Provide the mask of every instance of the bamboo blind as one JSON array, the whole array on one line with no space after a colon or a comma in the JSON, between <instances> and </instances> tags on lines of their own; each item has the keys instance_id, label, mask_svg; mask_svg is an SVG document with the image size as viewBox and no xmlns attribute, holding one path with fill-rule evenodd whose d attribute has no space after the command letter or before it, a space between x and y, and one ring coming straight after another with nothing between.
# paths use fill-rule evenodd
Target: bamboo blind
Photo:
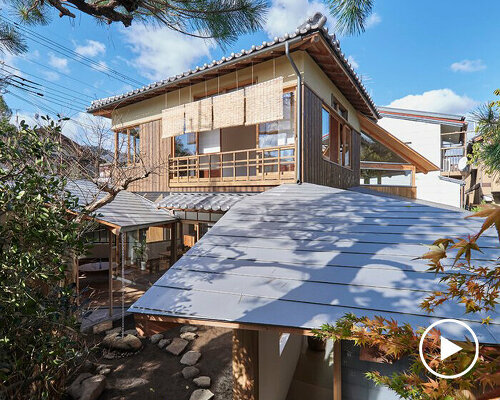
<instances>
[{"instance_id":1,"label":"bamboo blind","mask_svg":"<svg viewBox=\"0 0 500 400\"><path fill-rule=\"evenodd\" d=\"M197 132L201 131L212 130L212 98L209 98L201 100L185 104L184 108L185 114L186 132Z\"/></svg>"},{"instance_id":2,"label":"bamboo blind","mask_svg":"<svg viewBox=\"0 0 500 400\"><path fill-rule=\"evenodd\" d=\"M250 86L245 88L246 106L246 118L245 125L251 125L279 120L283 119L283 77L279 77L274 79Z\"/></svg>"},{"instance_id":3,"label":"bamboo blind","mask_svg":"<svg viewBox=\"0 0 500 400\"><path fill-rule=\"evenodd\" d=\"M233 92L213 97L213 129L223 128L244 125L244 110L245 90L241 89Z\"/></svg>"},{"instance_id":4,"label":"bamboo blind","mask_svg":"<svg viewBox=\"0 0 500 400\"><path fill-rule=\"evenodd\" d=\"M180 135L184 133L184 121L185 123L184 114L184 105L182 105L162 110L162 138L166 138Z\"/></svg>"}]
</instances>

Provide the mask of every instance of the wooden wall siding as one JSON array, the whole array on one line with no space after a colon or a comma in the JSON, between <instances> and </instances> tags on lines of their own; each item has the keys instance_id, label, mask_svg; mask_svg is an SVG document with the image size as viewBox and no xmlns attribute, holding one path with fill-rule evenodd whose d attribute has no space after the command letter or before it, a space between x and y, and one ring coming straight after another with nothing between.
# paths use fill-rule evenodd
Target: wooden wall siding
<instances>
[{"instance_id":1,"label":"wooden wall siding","mask_svg":"<svg viewBox=\"0 0 500 400\"><path fill-rule=\"evenodd\" d=\"M161 120L154 120L140 125L140 146L141 156L148 167L155 166L159 166L149 177L133 183L128 190L140 192L161 191L168 191L167 161L168 157L171 152L171 140L161 138Z\"/></svg>"},{"instance_id":2,"label":"wooden wall siding","mask_svg":"<svg viewBox=\"0 0 500 400\"><path fill-rule=\"evenodd\" d=\"M363 185L363 187L369 188L369 189L388 194L413 199L417 199L417 188L414 186L394 186L372 185Z\"/></svg>"},{"instance_id":3,"label":"wooden wall siding","mask_svg":"<svg viewBox=\"0 0 500 400\"><path fill-rule=\"evenodd\" d=\"M359 133L353 130L352 143L352 169L345 168L324 159L321 153L321 140L322 136L321 127L322 100L309 88L304 85L303 98L304 102L303 123L303 181L316 184L340 188L346 188L359 186L360 176L360 137Z\"/></svg>"}]
</instances>

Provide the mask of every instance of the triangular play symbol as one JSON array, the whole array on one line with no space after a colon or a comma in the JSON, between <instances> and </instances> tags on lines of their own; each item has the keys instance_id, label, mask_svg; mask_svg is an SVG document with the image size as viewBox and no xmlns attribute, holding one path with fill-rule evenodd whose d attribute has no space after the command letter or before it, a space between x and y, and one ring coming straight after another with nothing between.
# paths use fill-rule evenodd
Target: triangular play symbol
<instances>
[{"instance_id":1,"label":"triangular play symbol","mask_svg":"<svg viewBox=\"0 0 500 400\"><path fill-rule=\"evenodd\" d=\"M442 336L440 338L440 357L441 361L442 361L456 353L462 350L462 348Z\"/></svg>"}]
</instances>

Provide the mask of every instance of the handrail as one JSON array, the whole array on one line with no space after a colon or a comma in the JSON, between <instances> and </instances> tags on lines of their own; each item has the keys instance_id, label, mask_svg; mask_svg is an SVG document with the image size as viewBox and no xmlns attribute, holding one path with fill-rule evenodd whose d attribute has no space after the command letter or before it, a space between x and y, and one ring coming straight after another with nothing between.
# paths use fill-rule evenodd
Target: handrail
<instances>
[{"instance_id":1,"label":"handrail","mask_svg":"<svg viewBox=\"0 0 500 400\"><path fill-rule=\"evenodd\" d=\"M220 182L237 182L260 183L272 181L278 182L287 181L293 181L295 177L295 144L266 148L258 148L203 154L175 157L169 159L169 184L191 184L202 183L208 184Z\"/></svg>"}]
</instances>

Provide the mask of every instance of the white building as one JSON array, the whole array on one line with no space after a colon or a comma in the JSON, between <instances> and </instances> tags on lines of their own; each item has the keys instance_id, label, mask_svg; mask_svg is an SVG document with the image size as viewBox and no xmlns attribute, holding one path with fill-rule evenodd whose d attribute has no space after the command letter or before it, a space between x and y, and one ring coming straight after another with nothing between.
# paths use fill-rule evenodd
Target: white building
<instances>
[{"instance_id":1,"label":"white building","mask_svg":"<svg viewBox=\"0 0 500 400\"><path fill-rule=\"evenodd\" d=\"M459 207L463 207L463 193L464 183L458 166L459 160L465 156L467 123L464 116L382 107L378 107L380 113L383 118L379 120L378 124L426 158L441 168L441 171L436 171L425 174L416 174L417 198L423 200Z\"/></svg>"}]
</instances>

